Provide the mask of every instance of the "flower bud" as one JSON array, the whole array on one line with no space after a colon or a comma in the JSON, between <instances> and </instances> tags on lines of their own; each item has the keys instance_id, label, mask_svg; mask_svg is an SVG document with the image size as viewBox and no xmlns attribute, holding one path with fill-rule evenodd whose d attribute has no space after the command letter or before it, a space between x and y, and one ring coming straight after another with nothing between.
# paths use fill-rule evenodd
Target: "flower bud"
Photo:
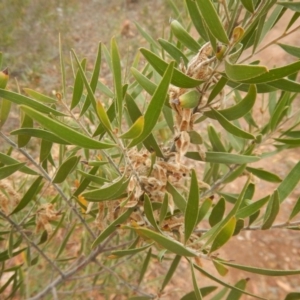
<instances>
[{"instance_id":1,"label":"flower bud","mask_svg":"<svg viewBox=\"0 0 300 300\"><path fill-rule=\"evenodd\" d=\"M191 90L179 96L178 103L182 108L190 109L195 107L198 106L200 97L200 93L199 92L195 90Z\"/></svg>"},{"instance_id":2,"label":"flower bud","mask_svg":"<svg viewBox=\"0 0 300 300\"><path fill-rule=\"evenodd\" d=\"M0 88L5 89L6 86L8 81L9 76L8 74L8 70L7 68L2 71L0 71Z\"/></svg>"},{"instance_id":3,"label":"flower bud","mask_svg":"<svg viewBox=\"0 0 300 300\"><path fill-rule=\"evenodd\" d=\"M218 46L217 49L216 56L218 60L222 60L224 56L224 54L227 49L228 48L224 45L220 45L222 46Z\"/></svg>"}]
</instances>

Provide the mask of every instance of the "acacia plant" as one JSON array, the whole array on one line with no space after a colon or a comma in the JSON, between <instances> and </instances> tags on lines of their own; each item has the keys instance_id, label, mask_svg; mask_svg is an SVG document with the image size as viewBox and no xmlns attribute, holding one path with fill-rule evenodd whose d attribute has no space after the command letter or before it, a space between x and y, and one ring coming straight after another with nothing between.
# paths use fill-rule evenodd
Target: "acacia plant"
<instances>
[{"instance_id":1,"label":"acacia plant","mask_svg":"<svg viewBox=\"0 0 300 300\"><path fill-rule=\"evenodd\" d=\"M74 75L72 94L66 84L65 65L61 54L62 88L53 98L30 89L24 89L25 94L4 89L9 75L7 70L2 71L0 81L1 112L0 195L1 292L6 298L59 299L67 295L86 298L96 292L109 300L111 295L120 295L127 299L163 299L165 289L179 264L188 265L187 272L191 272L191 290L178 292L175 299L238 299L244 294L263 299L262 295L254 295L246 289L247 280L242 278L238 283L228 283L222 278L230 268L270 276L283 276L299 274L300 270L281 270L263 269L226 260L216 254L218 250L245 230L299 229L300 198L296 201L284 223L274 221L290 193L295 189L300 179L300 162L296 163L283 178L267 169L259 168L259 163L268 157L300 146L299 109L296 104L300 87L296 80L300 67L300 60L279 67L274 60L267 67L259 62L257 54L271 46L282 48L288 56L300 58L300 48L281 43L281 39L290 35L300 28L296 23L300 13L300 3L290 1L230 0L226 1L186 0L184 4L189 16L184 18L171 0L176 16L165 30L164 37L155 40L138 24L137 29L149 44L149 48L140 48L128 73L125 69L116 41L113 37L109 48L100 43L93 69L86 72L87 59L79 59L75 51L71 51ZM162 282L148 283L147 273L158 261L166 267ZM282 28L282 33L267 44L261 44L277 23L282 21L288 13L292 16ZM260 199L253 199L257 179L276 184L275 190L266 190ZM106 85L98 80L104 58L112 76L112 82ZM205 286L195 278L198 272L212 280L213 285ZM10 113L20 114L20 125L12 130ZM225 187L237 181L240 189L232 193ZM212 264L220 275L210 273L202 262ZM286 299L299 299L299 293L288 294Z\"/></svg>"}]
</instances>

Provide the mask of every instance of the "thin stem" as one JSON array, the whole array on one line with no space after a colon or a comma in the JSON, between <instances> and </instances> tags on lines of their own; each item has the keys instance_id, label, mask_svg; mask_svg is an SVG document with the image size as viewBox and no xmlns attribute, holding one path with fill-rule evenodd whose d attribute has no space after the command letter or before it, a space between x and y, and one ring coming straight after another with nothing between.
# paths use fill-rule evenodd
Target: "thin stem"
<instances>
[{"instance_id":1,"label":"thin stem","mask_svg":"<svg viewBox=\"0 0 300 300\"><path fill-rule=\"evenodd\" d=\"M28 245L29 246L33 247L52 267L55 270L63 277L64 277L64 275L63 273L53 262L34 242L30 240L27 236L22 230L22 228L9 217L0 211L0 216L11 224L16 230L24 239Z\"/></svg>"}]
</instances>

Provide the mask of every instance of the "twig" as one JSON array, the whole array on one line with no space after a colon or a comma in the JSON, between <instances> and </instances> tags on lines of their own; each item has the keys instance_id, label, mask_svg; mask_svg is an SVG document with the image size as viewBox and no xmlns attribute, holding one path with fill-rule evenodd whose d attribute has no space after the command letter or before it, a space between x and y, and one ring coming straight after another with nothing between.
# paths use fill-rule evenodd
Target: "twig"
<instances>
[{"instance_id":1,"label":"twig","mask_svg":"<svg viewBox=\"0 0 300 300\"><path fill-rule=\"evenodd\" d=\"M32 247L53 267L51 268L55 269L63 278L64 276L63 272L53 263L53 262L34 242L30 240L27 236L22 230L22 228L9 217L4 214L4 213L0 211L0 216L11 224L17 231L26 241L27 244Z\"/></svg>"}]
</instances>

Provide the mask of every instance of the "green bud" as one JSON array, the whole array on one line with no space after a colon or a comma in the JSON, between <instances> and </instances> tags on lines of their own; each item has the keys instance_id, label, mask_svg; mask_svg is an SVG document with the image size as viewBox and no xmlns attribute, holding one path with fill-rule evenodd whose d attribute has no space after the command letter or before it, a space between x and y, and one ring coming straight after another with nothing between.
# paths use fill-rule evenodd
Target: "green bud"
<instances>
[{"instance_id":1,"label":"green bud","mask_svg":"<svg viewBox=\"0 0 300 300\"><path fill-rule=\"evenodd\" d=\"M194 108L199 105L200 94L199 92L195 90L191 90L181 95L178 100L178 104L183 108L189 109Z\"/></svg>"},{"instance_id":2,"label":"green bud","mask_svg":"<svg viewBox=\"0 0 300 300\"><path fill-rule=\"evenodd\" d=\"M9 76L8 74L8 70L7 68L2 71L0 71L0 88L5 89L6 86L8 81Z\"/></svg>"}]
</instances>

